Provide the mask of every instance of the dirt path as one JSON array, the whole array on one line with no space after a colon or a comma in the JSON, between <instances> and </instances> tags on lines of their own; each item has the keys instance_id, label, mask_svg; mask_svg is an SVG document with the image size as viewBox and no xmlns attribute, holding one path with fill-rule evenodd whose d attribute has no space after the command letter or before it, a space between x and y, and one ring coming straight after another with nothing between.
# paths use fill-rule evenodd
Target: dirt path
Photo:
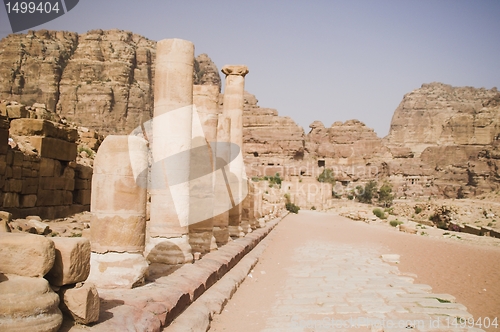
<instances>
[{"instance_id":1,"label":"dirt path","mask_svg":"<svg viewBox=\"0 0 500 332\"><path fill-rule=\"evenodd\" d=\"M297 257L296 248L310 246L318 242L317 250L321 250L321 244L332 244L371 251L378 257L380 254L393 253L401 255L400 264L396 265L400 272L414 274L415 282L430 285L433 293L445 293L453 295L458 303L465 305L474 318L485 317L492 319L500 316L500 249L496 247L489 247L462 243L403 233L385 225L375 225L358 222L330 214L302 210L298 215L291 215L285 218L271 234L272 240L251 275L240 287L220 316L216 316L211 325L211 331L258 331L265 330L272 312L276 312L277 294L282 294L286 288L286 281L290 279L290 268L297 269ZM325 256L333 253L325 251ZM347 253L339 251L339 256ZM317 264L321 264L321 258Z\"/></svg>"}]
</instances>

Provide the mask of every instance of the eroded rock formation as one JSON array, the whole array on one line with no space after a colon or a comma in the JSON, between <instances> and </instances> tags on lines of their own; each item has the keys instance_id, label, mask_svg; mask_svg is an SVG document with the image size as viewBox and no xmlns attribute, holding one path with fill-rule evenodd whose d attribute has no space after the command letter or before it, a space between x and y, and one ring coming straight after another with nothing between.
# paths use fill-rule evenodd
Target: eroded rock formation
<instances>
[{"instance_id":1,"label":"eroded rock formation","mask_svg":"<svg viewBox=\"0 0 500 332\"><path fill-rule=\"evenodd\" d=\"M46 104L48 110L82 126L98 130L104 134L114 134L129 133L142 122L151 118L153 114L153 98L154 64L156 52L156 42L131 32L118 30L93 30L83 34L60 31L39 30L21 34L10 35L0 41L0 99L12 100L29 105L37 102ZM195 60L193 76L195 84L220 86L220 77L217 68L206 54L201 54Z\"/></svg>"}]
</instances>

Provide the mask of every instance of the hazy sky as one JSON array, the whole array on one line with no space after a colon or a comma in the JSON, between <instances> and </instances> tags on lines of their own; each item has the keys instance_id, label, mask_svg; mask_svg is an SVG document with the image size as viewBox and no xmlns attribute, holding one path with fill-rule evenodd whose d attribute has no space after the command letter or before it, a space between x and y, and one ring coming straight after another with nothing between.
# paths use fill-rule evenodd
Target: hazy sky
<instances>
[{"instance_id":1,"label":"hazy sky","mask_svg":"<svg viewBox=\"0 0 500 332\"><path fill-rule=\"evenodd\" d=\"M320 119L327 127L339 120L358 119L374 129L381 138L387 134L393 113L405 94L427 83L437 81L457 86L500 87L500 1L421 0L410 1L396 0L294 1L254 0L250 1L140 0L81 0L75 8L63 16L33 29L67 30L82 33L92 29L119 29L132 31L155 41L167 38L179 38L192 41L195 45L195 54L207 53L220 69L224 64L246 64L251 72L246 77L246 90L256 95L261 107L276 108L280 115L291 117L308 132L308 124ZM12 32L4 6L0 7L0 38Z\"/></svg>"}]
</instances>

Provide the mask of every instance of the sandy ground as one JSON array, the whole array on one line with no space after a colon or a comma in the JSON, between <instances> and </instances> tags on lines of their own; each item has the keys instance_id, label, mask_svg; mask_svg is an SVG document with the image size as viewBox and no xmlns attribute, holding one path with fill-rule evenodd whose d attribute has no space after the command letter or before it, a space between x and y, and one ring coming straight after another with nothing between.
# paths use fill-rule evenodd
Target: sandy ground
<instances>
[{"instance_id":1,"label":"sandy ground","mask_svg":"<svg viewBox=\"0 0 500 332\"><path fill-rule=\"evenodd\" d=\"M327 213L302 211L297 215L289 215L279 224L271 234L271 242L252 273L252 278L247 278L226 306L222 314L216 316L211 325L211 331L259 331L265 327L266 313L271 311L276 293L280 288L287 276L286 268L293 265L290 258L295 247L313 239L371 247L381 253L395 253L401 256L400 262L397 266L402 273L407 273L415 278L415 282L430 285L435 293L447 293L456 297L456 301L466 306L476 319L480 317L500 318L500 248L496 246L468 243L451 239L439 238L402 233L386 224L368 224Z\"/></svg>"}]
</instances>

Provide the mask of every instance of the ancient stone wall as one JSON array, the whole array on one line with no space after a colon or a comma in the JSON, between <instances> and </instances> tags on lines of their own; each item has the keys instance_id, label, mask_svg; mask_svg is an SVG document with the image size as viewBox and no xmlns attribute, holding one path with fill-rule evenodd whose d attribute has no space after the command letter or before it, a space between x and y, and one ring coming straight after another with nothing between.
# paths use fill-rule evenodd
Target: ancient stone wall
<instances>
[{"instance_id":1,"label":"ancient stone wall","mask_svg":"<svg viewBox=\"0 0 500 332\"><path fill-rule=\"evenodd\" d=\"M90 203L90 183L92 175L92 168L76 163L78 134L77 130L48 120L40 119L34 112L26 111L25 105L0 102L0 112L5 115L0 115L0 136L4 139L0 140L0 201L2 210L11 212L16 218L37 215L43 218L50 218L63 217L89 209ZM11 112L12 109L25 110L25 112ZM22 117L23 115L35 117L31 118ZM8 111L3 113L2 108Z\"/></svg>"}]
</instances>

